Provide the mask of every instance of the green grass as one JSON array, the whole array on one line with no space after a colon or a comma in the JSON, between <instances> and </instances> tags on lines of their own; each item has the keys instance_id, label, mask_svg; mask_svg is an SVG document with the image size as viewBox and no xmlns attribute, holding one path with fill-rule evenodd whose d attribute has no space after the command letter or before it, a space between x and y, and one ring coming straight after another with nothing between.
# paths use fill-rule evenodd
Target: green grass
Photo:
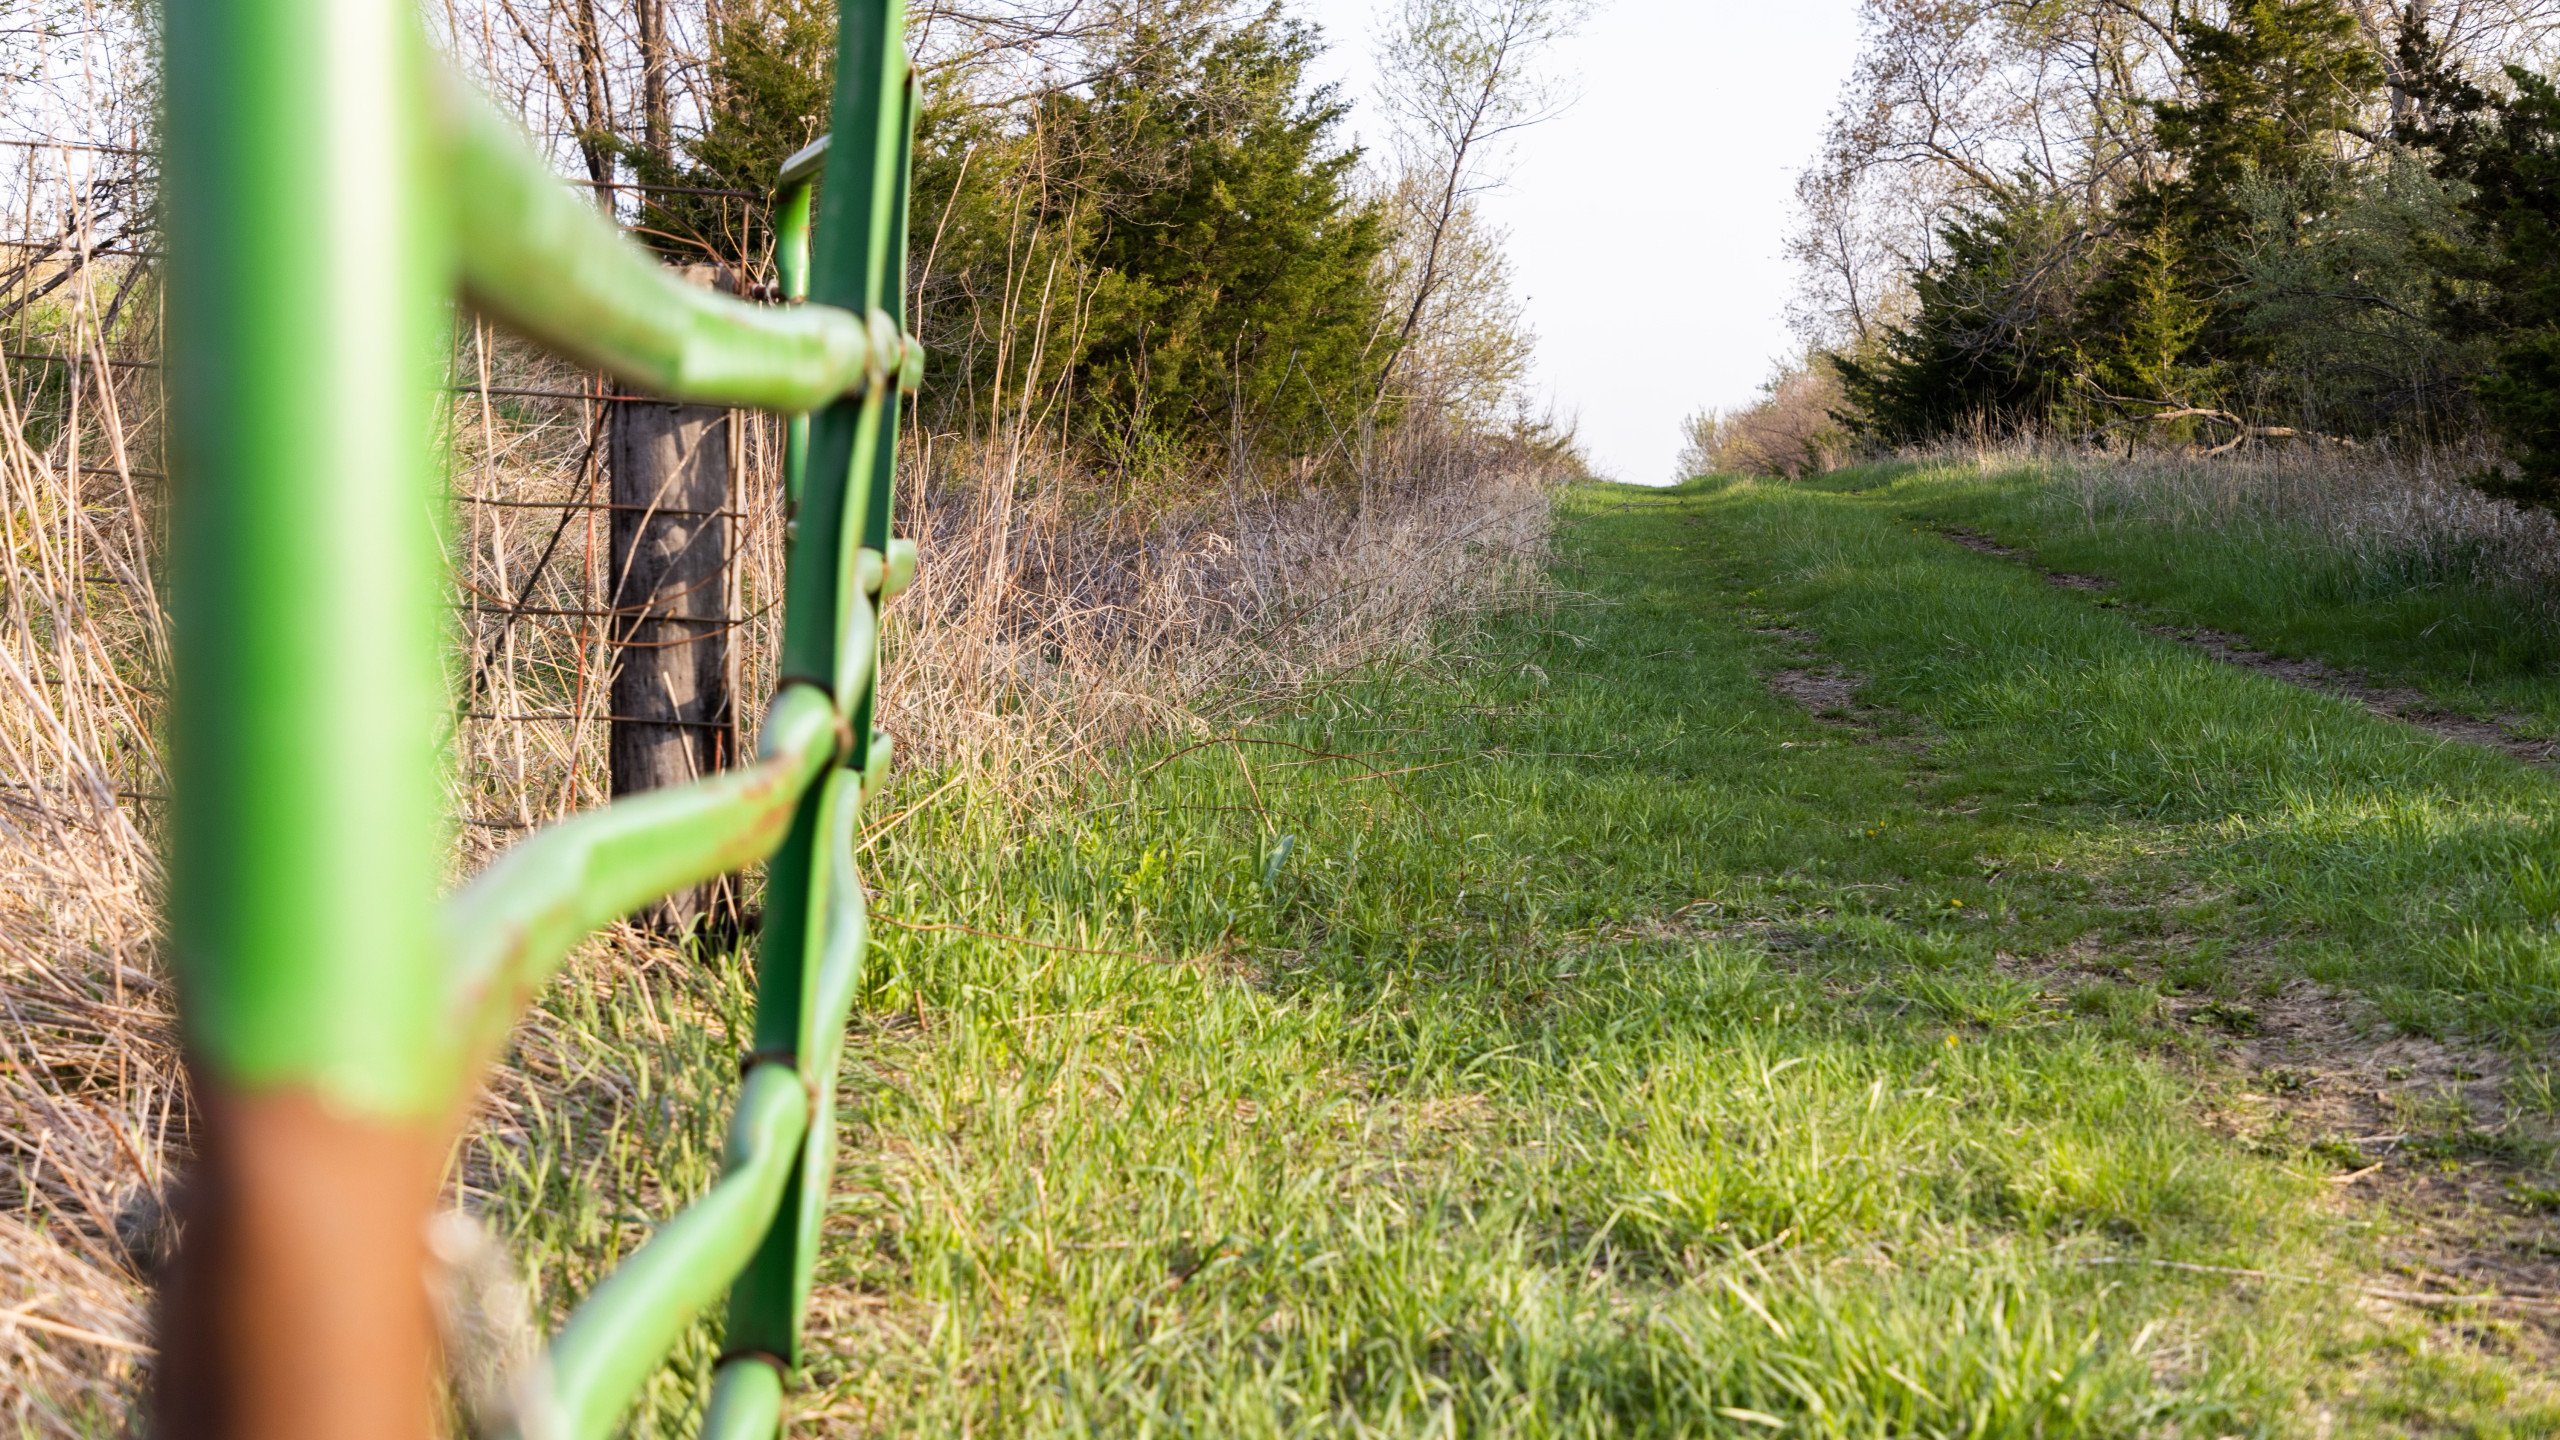
<instances>
[{"instance_id":1,"label":"green grass","mask_svg":"<svg viewBox=\"0 0 2560 1440\"><path fill-rule=\"evenodd\" d=\"M1067 805L1020 817L979 796L935 805L879 850L877 909L887 924L844 1080L845 1143L803 1423L810 1430L994 1436L1990 1436L2560 1434L2560 1401L2493 1312L2448 1331L2355 1303L2391 1222L2333 1205L2334 1145L2245 1143L2205 1121L2226 1084L2203 1034L2165 1019L2165 990L2205 992L2234 1023L2272 980L2303 972L2367 991L2400 1021L2530 1051L2559 1024L2548 882L2553 779L2203 660L2008 565L1918 532L1889 495L1703 486L1569 495L1557 577L1572 599L1456 636L1441 656L1269 708L1224 743L1119 757ZM556 1300L630 1235L652 1148L722 1085L738 990L715 972L642 977L665 1021L616 1021L570 989L545 1022L577 1035L621 1025L592 1116L530 1123L523 1145L578 1139L507 1187L505 1215ZM1767 689L1769 671L1833 663L1863 676L1868 728L1820 723ZM671 1369L643 1430L658 1431L716 1349L706 1337ZM2274 1272L2317 1283L2269 1283L2176 1271L2159 1260ZM705 1178L699 1158L661 1172L677 1194ZM2051 968L2064 953L2143 963Z\"/></svg>"},{"instance_id":2,"label":"green grass","mask_svg":"<svg viewBox=\"0 0 2560 1440\"><path fill-rule=\"evenodd\" d=\"M2090 501L2037 465L1895 464L1845 469L1818 482L1828 489L1859 492L1911 518L1972 528L2027 551L2049 569L2103 576L2119 583L2113 598L2161 620L2237 631L2277 654L2313 657L2424 691L2453 710L2521 718L2539 733L2560 733L2560 633L2548 620L2520 617L2512 598L2478 582L2473 556L2460 541L2440 540L2432 546L2378 546L2356 555L2262 508L2240 503L2229 516L2183 516L2122 495Z\"/></svg>"}]
</instances>

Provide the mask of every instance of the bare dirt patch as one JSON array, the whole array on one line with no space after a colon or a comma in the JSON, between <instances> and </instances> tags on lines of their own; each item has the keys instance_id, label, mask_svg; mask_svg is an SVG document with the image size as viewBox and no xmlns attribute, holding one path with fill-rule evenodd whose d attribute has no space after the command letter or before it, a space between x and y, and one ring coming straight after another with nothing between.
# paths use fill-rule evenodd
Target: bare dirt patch
<instances>
[{"instance_id":1,"label":"bare dirt patch","mask_svg":"<svg viewBox=\"0 0 2560 1440\"><path fill-rule=\"evenodd\" d=\"M1932 736L1914 726L1907 714L1861 700L1859 694L1867 679L1854 671L1799 655L1792 664L1764 675L1763 682L1773 694L1798 706L1821 725L1859 744L1883 746L1909 756L1916 766L1926 767ZM1923 783L1924 774L1914 773L1907 782L1916 788ZM1781 749L1794 749L1807 742L1784 741Z\"/></svg>"},{"instance_id":2,"label":"bare dirt patch","mask_svg":"<svg viewBox=\"0 0 2560 1440\"><path fill-rule=\"evenodd\" d=\"M2223 1051L2242 1079L2214 1119L2249 1143L2292 1152L2308 1147L2342 1168L2327 1179L2342 1205L2381 1205L2402 1225L2380 1248L2412 1295L2443 1295L2445 1302L2415 1301L2468 1332L2490 1324L2505 1341L2545 1360L2560 1360L2560 1219L2528 1197L2549 1195L2555 1134L2506 1100L2507 1059L2491 1051L2392 1032L2365 1002L2305 979L2245 1007L2250 1018ZM2228 1012L2202 1016L2208 1004L2172 1005L2185 1021L2228 1024ZM2498 1297L2459 1305L2457 1297ZM2496 1343L2485 1331L2471 1338Z\"/></svg>"},{"instance_id":3,"label":"bare dirt patch","mask_svg":"<svg viewBox=\"0 0 2560 1440\"><path fill-rule=\"evenodd\" d=\"M2115 589L2115 582L2104 577L2049 570L2037 565L2029 554L1979 533L1957 527L1945 527L1937 533L1968 550L2033 567L2050 583L2058 587L2094 593L2103 593Z\"/></svg>"},{"instance_id":4,"label":"bare dirt patch","mask_svg":"<svg viewBox=\"0 0 2560 1440\"><path fill-rule=\"evenodd\" d=\"M2379 1209L2393 1220L2378 1249L2392 1276L2360 1297L2366 1304L2420 1308L2441 1327L2459 1328L2475 1342L2507 1344L2560 1363L2560 1216L2548 1203L2560 1181L2560 1124L2520 1109L2510 1098L2511 1058L2484 1047L2398 1033L2368 1000L2299 977L2244 999L2172 990L2160 998L2160 1017L2201 1046L2215 1094L2204 1118L2244 1145L2322 1168L2335 1204L2343 1209ZM2159 945L2107 948L2083 944L2042 960L2009 959L2002 967L2049 986L2076 978L2157 982L2172 938Z\"/></svg>"},{"instance_id":5,"label":"bare dirt patch","mask_svg":"<svg viewBox=\"0 0 2560 1440\"><path fill-rule=\"evenodd\" d=\"M1779 698L1792 702L1823 724L1853 730L1867 738L1879 738L1877 721L1882 712L1859 701L1858 692L1866 682L1866 677L1821 658L1819 635L1765 616L1749 626L1752 633L1772 641L1782 650L1786 666L1764 675L1764 685Z\"/></svg>"},{"instance_id":6,"label":"bare dirt patch","mask_svg":"<svg viewBox=\"0 0 2560 1440\"><path fill-rule=\"evenodd\" d=\"M1818 668L1789 668L1770 673L1766 682L1773 693L1796 703L1819 719L1846 718L1856 709L1856 691L1863 682L1862 678L1837 667L1826 666Z\"/></svg>"}]
</instances>

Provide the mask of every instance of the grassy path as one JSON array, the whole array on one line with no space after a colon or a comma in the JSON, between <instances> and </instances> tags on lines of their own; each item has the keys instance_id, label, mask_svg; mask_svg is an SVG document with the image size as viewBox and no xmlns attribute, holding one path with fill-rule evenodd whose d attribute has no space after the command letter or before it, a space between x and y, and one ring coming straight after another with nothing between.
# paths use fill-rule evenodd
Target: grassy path
<instances>
[{"instance_id":1,"label":"grassy path","mask_svg":"<svg viewBox=\"0 0 2560 1440\"><path fill-rule=\"evenodd\" d=\"M2218 481L2209 467L2156 486L2149 499L2130 498L2122 485L2057 483L2052 472L2036 465L1896 464L1837 472L1819 482L1936 526L1961 526L2022 550L2045 569L2104 577L2114 602L2156 622L2240 632L2258 649L2316 660L2399 687L2415 688L2441 709L2501 719L2523 734L2548 740L2560 733L2560 635L2549 622L2519 623L2514 601L2479 583L2476 534L2425 533L2424 503L2406 517L2365 521L2376 532L2350 544L2269 510L2263 493L2271 482ZM2317 474L2290 483L2317 487Z\"/></svg>"},{"instance_id":2,"label":"grassy path","mask_svg":"<svg viewBox=\"0 0 2560 1440\"><path fill-rule=\"evenodd\" d=\"M2267 650L2251 637L2208 624L2153 619L2158 607L2143 605L2132 613L2143 616L2146 631L2175 639L2215 658L2321 694L2349 700L2377 715L2396 720L2442 740L2490 748L2539 766L2560 767L2560 739L2540 733L2545 727L2531 717L2485 703L2476 688L2450 705L2445 696L2408 684L2394 684L2333 664L2317 653L2286 655ZM2034 554L1965 528L1949 526L1939 532L1966 548L2035 567L2050 585L2106 597L2097 603L2110 607L2122 606L2119 583L2108 576L2049 570L2037 564ZM2525 679L2531 691L2559 689L2548 672Z\"/></svg>"},{"instance_id":3,"label":"grassy path","mask_svg":"<svg viewBox=\"0 0 2560 1440\"><path fill-rule=\"evenodd\" d=\"M2528 1306L2406 1304L2371 1292L2473 1291L2532 1279L2535 1185L2550 1186L2548 1041L2560 1016L2550 922L2560 902L2552 777L2203 658L1856 496L1751 489L1575 499L1559 581L1584 598L1492 629L1433 670L1322 695L1216 743L1098 778L1082 806L1027 836L958 811L901 841L885 912L1045 943L903 931L854 1075L839 1271L827 1285L832 1413L899 1430L1020 1434L2076 1434L2555 1433L2550 1314ZM2418 1079L2377 1147L2366 1110L2322 1108L2321 1090L2392 1045ZM2427 1226L2409 1208L2458 1202L2514 1222ZM2290 1073L2250 1047L2309 1040Z\"/></svg>"},{"instance_id":4,"label":"grassy path","mask_svg":"<svg viewBox=\"0 0 2560 1440\"><path fill-rule=\"evenodd\" d=\"M2200 656L1863 496L1749 487L1571 496L1553 612L1491 625L1436 662L1245 720L1228 740L1128 763L1030 830L964 804L930 810L882 856L883 971L846 1080L845 1166L820 1301L818 1427L948 1435L2544 1435L2560 1433L2552 1305L2410 1299L2553 1286L2552 1034L2560 1023L2558 779Z\"/></svg>"}]
</instances>

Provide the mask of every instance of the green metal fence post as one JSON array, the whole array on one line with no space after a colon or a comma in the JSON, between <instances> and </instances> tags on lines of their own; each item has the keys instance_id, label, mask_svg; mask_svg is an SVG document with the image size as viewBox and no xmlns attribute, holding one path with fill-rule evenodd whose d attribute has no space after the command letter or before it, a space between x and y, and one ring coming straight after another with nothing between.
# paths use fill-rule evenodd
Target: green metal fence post
<instances>
[{"instance_id":1,"label":"green metal fence post","mask_svg":"<svg viewBox=\"0 0 2560 1440\"><path fill-rule=\"evenodd\" d=\"M812 146L784 175L776 242L791 309L753 306L684 286L557 182L512 126L437 64L402 0L209 0L165 7L176 682L170 932L201 1125L157 1374L158 1432L188 1440L425 1439L438 1417L424 1224L473 1080L550 972L591 929L676 887L774 854L759 965L757 1026L721 1178L594 1290L520 1388L518 1423L575 1440L602 1440L702 1306L730 1286L730 1354L718 1371L706 1435L772 1437L798 1351L832 1166L832 1081L867 942L853 838L888 749L869 729L879 665L879 609L914 572L914 548L887 535L900 387L914 384L922 351L898 329L913 102L901 0L854 0L840 30L834 147ZM783 676L755 764L568 819L522 842L442 906L433 895L446 852L438 771L440 589L434 426L445 300L454 290L541 344L674 398L821 413L794 423ZM811 263L809 174L827 168L821 251Z\"/></svg>"},{"instance_id":2,"label":"green metal fence post","mask_svg":"<svg viewBox=\"0 0 2560 1440\"><path fill-rule=\"evenodd\" d=\"M860 942L857 879L850 871L850 847L830 844L828 810L849 828L859 788L811 796L771 870L760 951L756 1043L759 1053L794 1055L819 1102L803 1158L772 1232L731 1293L723 1387L763 1384L744 1367L796 1368L832 1152L832 1042L809 1054L826 966L831 892L853 896L849 924ZM853 742L839 762L867 769L870 690L876 671L876 592L886 567L861 563L872 494L889 486L878 438L893 399L900 356L888 356L880 384L819 411L809 426L789 555L782 673L824 684L834 696ZM889 255L906 160L888 147L905 139L904 0L848 0L841 13L833 113L809 279L810 300L872 315L892 300L903 258Z\"/></svg>"},{"instance_id":3,"label":"green metal fence post","mask_svg":"<svg viewBox=\"0 0 2560 1440\"><path fill-rule=\"evenodd\" d=\"M423 1230L438 1178L452 1075L431 1017L440 995L433 914L444 853L437 761L441 693L433 394L452 270L442 157L426 125L428 53L410 6L397 0L230 0L168 5L164 31L174 492L170 558L175 646L170 942L200 1116L181 1257L163 1321L157 1428L164 1436L311 1440L429 1435L436 1397Z\"/></svg>"},{"instance_id":4,"label":"green metal fence post","mask_svg":"<svg viewBox=\"0 0 2560 1440\"><path fill-rule=\"evenodd\" d=\"M821 162L828 142L823 139L786 162L779 182L774 230L776 276L781 297L792 304L807 300L809 291L810 231L813 195L808 177L799 173L813 149ZM810 433L810 417L806 412L792 415L787 423L785 474L785 504L796 513L802 488Z\"/></svg>"}]
</instances>

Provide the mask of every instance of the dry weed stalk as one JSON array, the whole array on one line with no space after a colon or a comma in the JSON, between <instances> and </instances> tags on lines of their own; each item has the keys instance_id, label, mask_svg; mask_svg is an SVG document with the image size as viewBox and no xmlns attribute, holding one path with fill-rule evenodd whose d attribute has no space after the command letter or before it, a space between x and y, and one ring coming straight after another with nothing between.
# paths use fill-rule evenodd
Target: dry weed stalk
<instances>
[{"instance_id":1,"label":"dry weed stalk","mask_svg":"<svg viewBox=\"0 0 2560 1440\"><path fill-rule=\"evenodd\" d=\"M13 310L6 346L16 358L0 364L0 542L7 546L6 590L0 590L0 1005L0 1147L0 1362L9 1408L22 1433L93 1433L120 1415L142 1354L144 1306L138 1284L169 1241L161 1219L166 1155L184 1144L185 1112L172 1038L169 996L152 957L158 870L149 821L165 788L155 743L167 634L154 585L158 424L156 375L127 361L150 342L148 271L135 257L103 255L76 209L51 254L23 245L0 268L17 270L13 295L43 294Z\"/></svg>"},{"instance_id":2,"label":"dry weed stalk","mask_svg":"<svg viewBox=\"0 0 2560 1440\"><path fill-rule=\"evenodd\" d=\"M1146 733L1199 726L1225 700L1274 698L1418 642L1451 616L1522 602L1539 590L1553 476L1539 459L1500 445L1447 437L1389 447L1384 482L1359 495L1313 487L1282 496L1236 483L1175 509L1081 503L1071 460L1054 450L964 446L910 507L906 523L924 551L918 579L891 617L887 725L914 764L996 777L1025 797L1041 793L1048 779Z\"/></svg>"}]
</instances>

